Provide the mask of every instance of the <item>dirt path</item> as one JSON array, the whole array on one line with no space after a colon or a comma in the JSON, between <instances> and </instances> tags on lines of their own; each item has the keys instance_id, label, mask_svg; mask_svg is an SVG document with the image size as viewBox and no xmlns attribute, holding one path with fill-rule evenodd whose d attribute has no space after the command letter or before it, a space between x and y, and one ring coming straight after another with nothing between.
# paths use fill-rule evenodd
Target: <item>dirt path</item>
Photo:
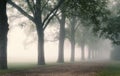
<instances>
[{"instance_id":1,"label":"dirt path","mask_svg":"<svg viewBox=\"0 0 120 76\"><path fill-rule=\"evenodd\" d=\"M41 66L27 70L24 70L15 72L9 73L2 75L0 75L1 76L96 76L98 71L99 72L105 67L102 67L106 64L100 63L94 63L96 62L92 63L87 63L83 62L79 64L78 63L74 64L64 64L60 65L62 64L53 65Z\"/></svg>"}]
</instances>

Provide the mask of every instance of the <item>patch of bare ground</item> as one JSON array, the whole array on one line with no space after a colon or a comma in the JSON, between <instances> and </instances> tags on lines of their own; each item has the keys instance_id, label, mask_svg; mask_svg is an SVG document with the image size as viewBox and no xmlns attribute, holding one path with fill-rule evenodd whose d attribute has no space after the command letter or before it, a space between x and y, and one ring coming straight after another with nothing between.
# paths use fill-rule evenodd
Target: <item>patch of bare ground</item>
<instances>
[{"instance_id":1,"label":"patch of bare ground","mask_svg":"<svg viewBox=\"0 0 120 76\"><path fill-rule=\"evenodd\" d=\"M9 73L2 75L0 75L1 76L96 76L98 71L99 72L105 67L102 67L106 64L101 63L97 63L93 62L95 63L91 62L92 63L81 62L83 63L78 64L80 63L70 64L60 64L56 65L44 66L38 66L38 67L27 70L18 71Z\"/></svg>"}]
</instances>

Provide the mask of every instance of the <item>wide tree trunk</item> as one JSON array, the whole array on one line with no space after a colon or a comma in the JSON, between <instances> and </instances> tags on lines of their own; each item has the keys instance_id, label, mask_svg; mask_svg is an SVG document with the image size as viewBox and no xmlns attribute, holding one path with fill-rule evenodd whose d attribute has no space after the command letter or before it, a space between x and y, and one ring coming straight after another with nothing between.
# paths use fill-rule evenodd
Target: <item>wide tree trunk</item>
<instances>
[{"instance_id":1,"label":"wide tree trunk","mask_svg":"<svg viewBox=\"0 0 120 76\"><path fill-rule=\"evenodd\" d=\"M38 32L38 65L44 65L45 64L44 51L44 31L41 29L39 29Z\"/></svg>"},{"instance_id":2,"label":"wide tree trunk","mask_svg":"<svg viewBox=\"0 0 120 76\"><path fill-rule=\"evenodd\" d=\"M38 35L38 65L44 65L45 64L45 58L44 58L44 29L42 28L42 23L41 20L39 20L39 18L36 17L35 23L36 22L37 35ZM39 20L39 21L38 21Z\"/></svg>"},{"instance_id":3,"label":"wide tree trunk","mask_svg":"<svg viewBox=\"0 0 120 76\"><path fill-rule=\"evenodd\" d=\"M58 57L58 61L56 62L60 63L63 63L64 61L64 45L65 33L65 17L62 13L62 18L60 24L60 30L59 41L59 45L58 49L59 47Z\"/></svg>"},{"instance_id":4,"label":"wide tree trunk","mask_svg":"<svg viewBox=\"0 0 120 76\"><path fill-rule=\"evenodd\" d=\"M83 45L81 45L81 59L84 60L85 60L85 49L84 51L85 46Z\"/></svg>"},{"instance_id":5,"label":"wide tree trunk","mask_svg":"<svg viewBox=\"0 0 120 76\"><path fill-rule=\"evenodd\" d=\"M6 7L6 2L8 1L4 0L0 0L0 69L7 69L7 37L8 29L8 25L7 21L8 19L7 20Z\"/></svg>"}]
</instances>

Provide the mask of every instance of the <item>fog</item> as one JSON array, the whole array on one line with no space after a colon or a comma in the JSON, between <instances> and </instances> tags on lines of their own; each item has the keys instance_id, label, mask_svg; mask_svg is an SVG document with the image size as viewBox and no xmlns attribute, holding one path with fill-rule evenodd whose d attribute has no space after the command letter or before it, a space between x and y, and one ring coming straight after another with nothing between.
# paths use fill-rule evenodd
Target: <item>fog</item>
<instances>
[{"instance_id":1,"label":"fog","mask_svg":"<svg viewBox=\"0 0 120 76\"><path fill-rule=\"evenodd\" d=\"M11 10L8 12L9 21L9 25L8 40L8 48L7 46L8 52L8 63L37 63L37 56L38 58L37 51L37 35L36 33L34 24L31 22L17 11L17 10L10 9L10 7L7 9ZM59 24L55 23L56 24L50 24L45 31L45 61L48 63L52 62L53 63L57 61L58 55L58 40L59 28ZM107 40L103 40L101 47L100 45L101 51L101 56L97 56L94 60L108 60L110 59L110 55L112 48L112 46L111 41L106 39ZM69 40L67 39L65 39L64 54L65 63L70 61L71 49L71 45ZM75 61L81 61L81 49L79 45L77 44L76 43L75 50ZM88 57L88 47L86 44L85 49L85 61L87 61ZM32 29L34 30L31 30Z\"/></svg>"},{"instance_id":2,"label":"fog","mask_svg":"<svg viewBox=\"0 0 120 76\"><path fill-rule=\"evenodd\" d=\"M34 40L34 35L33 37L32 32L30 36L26 35L25 30L25 28L20 28L22 27L16 24L16 26L11 28L10 29L8 35L8 62L11 63L24 63L26 62L37 63L37 40L38 39ZM52 62L56 62L58 57L58 40L52 41L55 37L57 35L54 35L56 31L53 31L51 36L51 32L49 32L55 29L55 28L57 29L56 27L52 26L50 27L48 27L45 32L45 59L47 63ZM104 43L104 47L102 47L102 49L104 53L102 53L101 58L105 59L109 59L111 48L112 50L111 45L109 40L105 40ZM70 61L71 49L70 50L71 46L70 43L68 39L65 39L64 53L65 61L68 62ZM81 50L80 46L76 45L75 55L75 59L76 61L80 61L81 55ZM85 50L85 57L87 60L88 54L88 49L86 45ZM26 40L27 40L29 44L25 45ZM35 36L36 33L33 32ZM36 35L35 37L37 37ZM99 57L98 59L100 59ZM32 41L34 42L31 42Z\"/></svg>"}]
</instances>

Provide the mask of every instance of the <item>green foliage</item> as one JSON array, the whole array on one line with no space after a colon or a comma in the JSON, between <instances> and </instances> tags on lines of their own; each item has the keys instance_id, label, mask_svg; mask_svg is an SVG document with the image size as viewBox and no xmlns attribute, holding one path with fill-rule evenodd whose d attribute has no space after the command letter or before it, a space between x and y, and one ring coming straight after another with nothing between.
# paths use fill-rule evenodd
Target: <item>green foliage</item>
<instances>
[{"instance_id":1,"label":"green foliage","mask_svg":"<svg viewBox=\"0 0 120 76\"><path fill-rule=\"evenodd\" d=\"M67 13L79 16L83 18L88 19L88 18L93 20L95 23L95 19L94 21L95 17L97 20L97 17L104 17L105 16L105 12L106 14L107 12L106 8L107 10L107 4L108 0L69 0L71 1L67 2L68 9L66 10L70 11Z\"/></svg>"}]
</instances>

